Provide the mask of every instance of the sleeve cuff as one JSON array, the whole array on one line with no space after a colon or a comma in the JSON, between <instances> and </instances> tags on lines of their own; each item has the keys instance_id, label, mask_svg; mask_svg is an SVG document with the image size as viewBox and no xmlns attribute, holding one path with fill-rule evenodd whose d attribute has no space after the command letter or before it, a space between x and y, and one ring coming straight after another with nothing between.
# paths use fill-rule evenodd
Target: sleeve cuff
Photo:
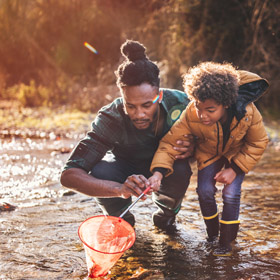
<instances>
[{"instance_id":1,"label":"sleeve cuff","mask_svg":"<svg viewBox=\"0 0 280 280\"><path fill-rule=\"evenodd\" d=\"M237 175L242 174L240 173L244 173L242 169L233 161L230 163L230 167L234 170Z\"/></svg>"},{"instance_id":2,"label":"sleeve cuff","mask_svg":"<svg viewBox=\"0 0 280 280\"><path fill-rule=\"evenodd\" d=\"M155 171L159 172L164 176L168 173L168 169L167 168L159 167L155 167L153 170L153 172L157 172Z\"/></svg>"}]
</instances>

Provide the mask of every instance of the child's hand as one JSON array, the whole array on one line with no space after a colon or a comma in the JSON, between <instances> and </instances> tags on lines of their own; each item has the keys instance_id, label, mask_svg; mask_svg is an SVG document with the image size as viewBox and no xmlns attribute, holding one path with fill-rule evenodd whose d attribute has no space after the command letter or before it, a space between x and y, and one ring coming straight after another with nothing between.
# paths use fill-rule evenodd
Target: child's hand
<instances>
[{"instance_id":1,"label":"child's hand","mask_svg":"<svg viewBox=\"0 0 280 280\"><path fill-rule=\"evenodd\" d=\"M234 180L236 176L236 175L235 171L231 168L227 168L217 173L214 178L216 181L217 182L223 183L223 184L227 185L231 184Z\"/></svg>"},{"instance_id":2,"label":"child's hand","mask_svg":"<svg viewBox=\"0 0 280 280\"><path fill-rule=\"evenodd\" d=\"M149 181L149 185L153 190L154 191L158 191L160 187L161 183L161 181L163 177L162 173L161 173L157 171L147 180Z\"/></svg>"}]
</instances>

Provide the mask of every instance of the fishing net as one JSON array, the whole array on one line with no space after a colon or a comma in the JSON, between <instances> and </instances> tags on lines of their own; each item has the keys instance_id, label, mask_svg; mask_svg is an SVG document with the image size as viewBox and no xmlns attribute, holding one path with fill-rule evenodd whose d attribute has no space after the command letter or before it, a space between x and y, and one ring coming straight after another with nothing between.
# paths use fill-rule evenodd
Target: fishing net
<instances>
[{"instance_id":1,"label":"fishing net","mask_svg":"<svg viewBox=\"0 0 280 280\"><path fill-rule=\"evenodd\" d=\"M135 243L135 232L132 226L120 217L106 216L94 216L84 221L80 226L78 230L78 235L84 246L85 250L87 266L89 274L89 277L94 278L96 277L105 276L112 267L127 249L128 249Z\"/></svg>"}]
</instances>

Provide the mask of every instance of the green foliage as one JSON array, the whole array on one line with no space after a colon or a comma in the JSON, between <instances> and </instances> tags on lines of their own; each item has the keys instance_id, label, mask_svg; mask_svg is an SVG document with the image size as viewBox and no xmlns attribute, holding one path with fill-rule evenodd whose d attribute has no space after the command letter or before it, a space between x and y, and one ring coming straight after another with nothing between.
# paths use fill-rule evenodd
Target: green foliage
<instances>
[{"instance_id":1,"label":"green foliage","mask_svg":"<svg viewBox=\"0 0 280 280\"><path fill-rule=\"evenodd\" d=\"M13 134L24 137L38 137L42 136L45 137L49 135L49 133L59 135L76 135L84 133L90 129L90 123L94 118L94 114L79 111L72 108L63 106L58 108L39 107L33 108L25 108L19 107L13 104L6 104L5 107L0 106L0 126L1 134L5 135L2 131L6 131L6 135ZM41 134L42 132L46 133Z\"/></svg>"},{"instance_id":2,"label":"green foliage","mask_svg":"<svg viewBox=\"0 0 280 280\"><path fill-rule=\"evenodd\" d=\"M255 72L271 81L270 94L261 99L265 106L278 110L280 105L279 80L280 42L279 38L280 22L280 2L276 0L233 0L229 1L219 0L108 0L50 0L46 1L38 0L27 1L17 0L0 0L0 98L19 98L23 105L28 106L73 103L85 110L95 110L110 99L103 98L107 94L99 95L99 87L115 84L114 71L120 62L120 45L127 39L139 40L146 45L148 56L153 60L158 61L161 71L162 86L182 89L181 75L190 67L201 61L211 60L219 62L228 61L243 69ZM85 40L97 49L98 54L94 54L83 46ZM90 95L86 98L79 98L86 93ZM87 102L92 95L95 101Z\"/></svg>"},{"instance_id":3,"label":"green foliage","mask_svg":"<svg viewBox=\"0 0 280 280\"><path fill-rule=\"evenodd\" d=\"M45 106L50 104L50 90L45 87L41 86L42 85L36 86L36 85L34 80L31 80L29 85L23 84L23 83L15 85L9 88L5 91L4 97L7 99L14 99L19 101L22 105L26 107L30 107Z\"/></svg>"}]
</instances>

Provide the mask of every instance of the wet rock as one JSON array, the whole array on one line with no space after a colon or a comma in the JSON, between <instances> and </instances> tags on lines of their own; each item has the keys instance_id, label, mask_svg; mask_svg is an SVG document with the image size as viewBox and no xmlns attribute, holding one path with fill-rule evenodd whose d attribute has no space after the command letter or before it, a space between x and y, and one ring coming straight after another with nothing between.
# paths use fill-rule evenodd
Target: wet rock
<instances>
[{"instance_id":1,"label":"wet rock","mask_svg":"<svg viewBox=\"0 0 280 280\"><path fill-rule=\"evenodd\" d=\"M14 211L17 207L5 202L1 204L0 207L0 212L5 211Z\"/></svg>"},{"instance_id":2,"label":"wet rock","mask_svg":"<svg viewBox=\"0 0 280 280\"><path fill-rule=\"evenodd\" d=\"M139 267L135 273L128 279L133 280L163 280L165 279L163 274L161 272L157 271L153 271Z\"/></svg>"},{"instance_id":3,"label":"wet rock","mask_svg":"<svg viewBox=\"0 0 280 280\"><path fill-rule=\"evenodd\" d=\"M69 153L72 151L72 148L66 147L62 147L60 150L61 155L62 154Z\"/></svg>"},{"instance_id":4,"label":"wet rock","mask_svg":"<svg viewBox=\"0 0 280 280\"><path fill-rule=\"evenodd\" d=\"M63 196L71 196L77 194L73 191L67 191L63 193Z\"/></svg>"}]
</instances>

